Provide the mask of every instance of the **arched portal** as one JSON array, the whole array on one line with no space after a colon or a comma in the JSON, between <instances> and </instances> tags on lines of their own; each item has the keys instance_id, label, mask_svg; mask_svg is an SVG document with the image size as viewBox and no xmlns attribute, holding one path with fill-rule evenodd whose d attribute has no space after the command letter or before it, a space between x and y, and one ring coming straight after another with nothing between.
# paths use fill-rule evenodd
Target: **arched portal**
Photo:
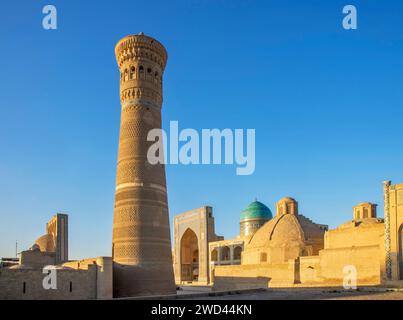
<instances>
[{"instance_id":1,"label":"arched portal","mask_svg":"<svg viewBox=\"0 0 403 320\"><path fill-rule=\"evenodd\" d=\"M181 239L181 280L190 282L193 281L198 281L199 267L199 257L198 240L196 235L194 231L188 228L184 233Z\"/></svg>"},{"instance_id":2,"label":"arched portal","mask_svg":"<svg viewBox=\"0 0 403 320\"><path fill-rule=\"evenodd\" d=\"M227 246L225 246L221 248L221 259L222 261L226 261L230 260L230 248Z\"/></svg>"},{"instance_id":3,"label":"arched portal","mask_svg":"<svg viewBox=\"0 0 403 320\"><path fill-rule=\"evenodd\" d=\"M234 249L234 260L241 260L242 247L238 246L237 245Z\"/></svg>"},{"instance_id":4,"label":"arched portal","mask_svg":"<svg viewBox=\"0 0 403 320\"><path fill-rule=\"evenodd\" d=\"M216 248L215 247L211 253L211 261L215 262L218 261L218 252Z\"/></svg>"}]
</instances>

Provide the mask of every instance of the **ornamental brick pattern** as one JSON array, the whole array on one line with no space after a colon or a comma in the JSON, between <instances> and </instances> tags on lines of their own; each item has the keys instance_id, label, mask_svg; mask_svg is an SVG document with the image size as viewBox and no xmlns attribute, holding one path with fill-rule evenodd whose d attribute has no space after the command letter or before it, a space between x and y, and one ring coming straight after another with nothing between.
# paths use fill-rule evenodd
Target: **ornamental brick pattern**
<instances>
[{"instance_id":1,"label":"ornamental brick pattern","mask_svg":"<svg viewBox=\"0 0 403 320\"><path fill-rule=\"evenodd\" d=\"M151 165L147 160L147 151L152 142L147 142L147 134L152 129L161 127L162 85L162 77L167 59L167 53L164 47L156 40L143 34L126 36L118 42L115 49L116 58L120 72L120 97L122 106L116 184L112 252L114 264L113 275L114 297L121 297L175 293L175 288L172 261L165 172L165 165Z\"/></svg>"}]
</instances>

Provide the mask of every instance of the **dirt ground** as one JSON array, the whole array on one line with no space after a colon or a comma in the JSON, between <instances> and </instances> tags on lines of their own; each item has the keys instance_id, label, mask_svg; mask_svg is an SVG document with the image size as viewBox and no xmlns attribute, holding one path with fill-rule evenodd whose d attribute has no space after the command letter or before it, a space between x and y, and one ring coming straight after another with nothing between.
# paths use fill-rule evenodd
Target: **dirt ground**
<instances>
[{"instance_id":1,"label":"dirt ground","mask_svg":"<svg viewBox=\"0 0 403 320\"><path fill-rule=\"evenodd\" d=\"M356 291L352 291L340 289L269 289L265 291L244 293L208 297L204 297L201 299L212 300L403 300L403 291L386 291L366 289L361 289Z\"/></svg>"}]
</instances>

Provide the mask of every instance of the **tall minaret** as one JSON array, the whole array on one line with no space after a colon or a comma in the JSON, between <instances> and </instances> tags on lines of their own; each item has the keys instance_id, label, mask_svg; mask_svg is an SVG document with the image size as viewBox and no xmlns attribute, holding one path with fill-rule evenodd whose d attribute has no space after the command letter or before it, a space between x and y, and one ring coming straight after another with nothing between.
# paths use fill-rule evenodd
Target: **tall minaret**
<instances>
[{"instance_id":1,"label":"tall minaret","mask_svg":"<svg viewBox=\"0 0 403 320\"><path fill-rule=\"evenodd\" d=\"M137 35L130 35L120 40L115 47L115 53L120 72L121 123L118 156L114 214L112 254L114 263L113 276L114 297L121 297L175 293L167 198L165 168L163 164L151 165L147 159L147 151L152 142L147 142L147 134L152 129L161 127L162 85L162 77L167 59L167 53L162 44L152 38L141 33Z\"/></svg>"}]
</instances>

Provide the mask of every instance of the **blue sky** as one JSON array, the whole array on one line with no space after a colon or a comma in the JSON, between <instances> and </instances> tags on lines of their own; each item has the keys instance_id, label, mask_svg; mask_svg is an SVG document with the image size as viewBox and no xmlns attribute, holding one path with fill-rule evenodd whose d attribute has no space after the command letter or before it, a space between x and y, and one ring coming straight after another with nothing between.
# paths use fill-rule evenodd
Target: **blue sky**
<instances>
[{"instance_id":1,"label":"blue sky","mask_svg":"<svg viewBox=\"0 0 403 320\"><path fill-rule=\"evenodd\" d=\"M368 200L380 204L379 216L382 216L382 180L390 179L397 183L403 183L403 4L400 0L334 1L309 0L235 1L224 0L154 1L4 1L0 6L0 177L0 256L13 256L15 243L18 238L20 249L26 249L44 231L46 222L56 211L70 214L70 258L78 258L111 254L111 240L120 109L119 96L119 75L114 56L114 46L119 39L128 34L143 32L161 41L167 49L169 58L164 78L163 125L168 128L169 121L178 120L180 128L256 128L256 170L252 176L235 176L235 166L167 166L167 176L170 216L203 205L213 205L217 232L229 239L238 234L240 211L256 197L274 211L276 202L283 196L292 196L300 202L300 212L316 222L336 226L352 217L351 206ZM42 27L42 6L51 3L58 9L58 31L45 31ZM358 30L348 32L342 28L342 7L348 4L356 5L358 12Z\"/></svg>"}]
</instances>

